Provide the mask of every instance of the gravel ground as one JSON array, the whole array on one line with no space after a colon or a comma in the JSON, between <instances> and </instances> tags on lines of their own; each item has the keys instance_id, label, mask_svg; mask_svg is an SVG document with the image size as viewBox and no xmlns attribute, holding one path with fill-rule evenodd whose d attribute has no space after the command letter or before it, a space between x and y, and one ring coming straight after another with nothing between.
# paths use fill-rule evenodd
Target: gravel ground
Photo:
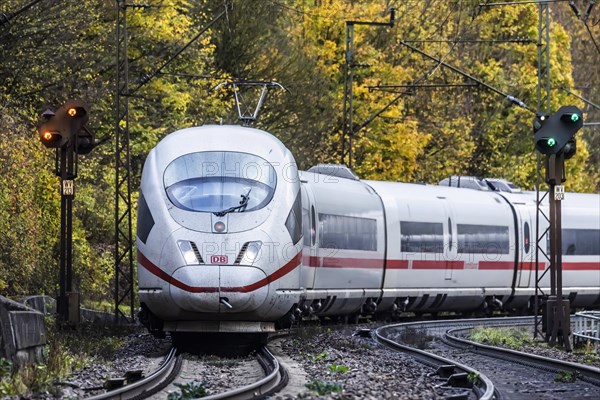
<instances>
[{"instance_id":1,"label":"gravel ground","mask_svg":"<svg viewBox=\"0 0 600 400\"><path fill-rule=\"evenodd\" d=\"M380 347L372 339L351 335L362 326L344 327L305 327L298 335L278 339L277 351L285 355L295 383L280 395L272 396L276 400L307 399L347 400L354 399L440 399L449 394L434 387L439 383L434 376L429 376L432 370L414 361L408 356ZM100 359L61 382L51 393L39 393L26 398L39 400L56 399L79 399L99 393L107 378L123 377L126 371L142 369L146 375L157 368L171 344L169 339L156 339L141 329L137 333L127 336L125 346L111 357ZM226 361L221 362L215 362L216 367L205 368L199 381L209 382L208 388L213 393L224 387L230 387L232 378ZM573 353L569 354L554 348L531 346L522 350L581 363L600 366L599 358ZM152 398L167 398L164 391L160 396Z\"/></svg>"},{"instance_id":2,"label":"gravel ground","mask_svg":"<svg viewBox=\"0 0 600 400\"><path fill-rule=\"evenodd\" d=\"M577 363L592 366L600 369L600 356L593 354L593 347L591 352L584 352L580 349L575 349L572 353L568 353L561 349L561 347L555 348L548 347L548 346L543 340L539 340L536 345L529 345L522 347L519 351L536 354L542 356Z\"/></svg>"},{"instance_id":3,"label":"gravel ground","mask_svg":"<svg viewBox=\"0 0 600 400\"><path fill-rule=\"evenodd\" d=\"M444 397L433 388L437 383L434 377L427 376L432 370L417 363L405 355L379 347L370 339L351 335L359 328L353 327L323 332L323 328L309 329L297 336L285 339L282 344L282 349L303 368L309 385L313 384L313 389L304 391L296 395L275 396L276 399L337 399L440 399ZM342 391L319 395L314 385L337 387Z\"/></svg>"},{"instance_id":4,"label":"gravel ground","mask_svg":"<svg viewBox=\"0 0 600 400\"><path fill-rule=\"evenodd\" d=\"M338 400L363 399L433 399L443 398L434 389L435 379L426 375L432 371L403 355L379 347L371 340L351 335L358 327L337 329L329 328L310 328L299 335L282 339L278 346L293 364L293 374L303 376L301 386L294 388L294 393L273 396L274 399L334 399ZM148 373L157 367L170 345L169 339L159 340L146 333L130 334L126 339L127 344L111 358L100 359L66 379L52 393L39 393L28 398L35 399L79 399L99 393L106 380L112 377L122 377L126 371L141 369ZM209 367L203 370L201 381L208 382L207 389L213 393L222 387L231 387L231 374L222 367L235 361L225 359L220 363L213 363L221 368ZM342 391L319 395L317 390L310 390L303 385L307 383L327 385ZM166 398L166 392L152 398Z\"/></svg>"},{"instance_id":5,"label":"gravel ground","mask_svg":"<svg viewBox=\"0 0 600 400\"><path fill-rule=\"evenodd\" d=\"M105 358L97 358L88 366L80 370L58 383L53 393L43 393L32 396L31 399L80 399L104 392L103 387L107 379L123 377L127 371L132 371L142 369L145 375L156 369L171 345L170 340L166 339L158 340L140 328L139 332L127 336L125 346L111 357Z\"/></svg>"},{"instance_id":6,"label":"gravel ground","mask_svg":"<svg viewBox=\"0 0 600 400\"><path fill-rule=\"evenodd\" d=\"M214 356L198 356L185 354L181 370L178 376L172 383L155 395L149 398L152 400L165 400L173 392L181 392L181 385L190 387L194 385L198 385L205 389L207 395L217 394L243 386L251 382L256 382L263 378L264 374L259 363L254 356L250 355L246 357L234 358L226 358Z\"/></svg>"}]
</instances>

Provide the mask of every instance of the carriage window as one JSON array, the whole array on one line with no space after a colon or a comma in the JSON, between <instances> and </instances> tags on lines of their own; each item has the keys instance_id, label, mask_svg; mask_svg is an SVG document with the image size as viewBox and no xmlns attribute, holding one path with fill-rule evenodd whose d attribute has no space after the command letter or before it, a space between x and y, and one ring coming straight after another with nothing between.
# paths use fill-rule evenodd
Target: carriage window
<instances>
[{"instance_id":1,"label":"carriage window","mask_svg":"<svg viewBox=\"0 0 600 400\"><path fill-rule=\"evenodd\" d=\"M449 217L448 221L448 225L449 243L449 250L452 251L453 243L452 226L451 220Z\"/></svg>"},{"instance_id":2,"label":"carriage window","mask_svg":"<svg viewBox=\"0 0 600 400\"><path fill-rule=\"evenodd\" d=\"M505 226L475 225L457 224L458 242L458 253L477 254L487 254L491 255L502 254L509 254L509 228Z\"/></svg>"},{"instance_id":3,"label":"carriage window","mask_svg":"<svg viewBox=\"0 0 600 400\"><path fill-rule=\"evenodd\" d=\"M316 242L316 217L315 210L314 206L311 206L311 245L314 246Z\"/></svg>"},{"instance_id":4,"label":"carriage window","mask_svg":"<svg viewBox=\"0 0 600 400\"><path fill-rule=\"evenodd\" d=\"M296 196L294 203L287 217L285 225L292 239L293 244L298 243L302 236L302 218L301 197L300 190Z\"/></svg>"},{"instance_id":5,"label":"carriage window","mask_svg":"<svg viewBox=\"0 0 600 400\"><path fill-rule=\"evenodd\" d=\"M319 213L319 220L321 224L320 239L321 247L327 248L356 250L377 251L377 224L375 219L371 219L354 217Z\"/></svg>"},{"instance_id":6,"label":"carriage window","mask_svg":"<svg viewBox=\"0 0 600 400\"><path fill-rule=\"evenodd\" d=\"M306 246L310 246L311 244L310 226L309 209L303 207L302 210L302 220L303 240L303 244Z\"/></svg>"},{"instance_id":7,"label":"carriage window","mask_svg":"<svg viewBox=\"0 0 600 400\"><path fill-rule=\"evenodd\" d=\"M167 166L164 175L164 186L170 201L177 207L189 211L218 213L223 212L244 212L257 210L266 206L272 199L276 185L276 174L274 168L266 160L254 155L244 153L213 151L187 154L176 159Z\"/></svg>"},{"instance_id":8,"label":"carriage window","mask_svg":"<svg viewBox=\"0 0 600 400\"><path fill-rule=\"evenodd\" d=\"M138 200L137 236L145 245L150 232L155 224L155 222L142 192Z\"/></svg>"},{"instance_id":9,"label":"carriage window","mask_svg":"<svg viewBox=\"0 0 600 400\"><path fill-rule=\"evenodd\" d=\"M600 230L590 229L562 229L562 255L577 255L581 256L586 255L600 255Z\"/></svg>"},{"instance_id":10,"label":"carriage window","mask_svg":"<svg viewBox=\"0 0 600 400\"><path fill-rule=\"evenodd\" d=\"M419 252L432 253L443 253L443 223L415 222L401 221L401 251L413 253Z\"/></svg>"},{"instance_id":11,"label":"carriage window","mask_svg":"<svg viewBox=\"0 0 600 400\"><path fill-rule=\"evenodd\" d=\"M529 253L530 247L530 231L529 224L526 222L524 225L524 249L525 253Z\"/></svg>"}]
</instances>

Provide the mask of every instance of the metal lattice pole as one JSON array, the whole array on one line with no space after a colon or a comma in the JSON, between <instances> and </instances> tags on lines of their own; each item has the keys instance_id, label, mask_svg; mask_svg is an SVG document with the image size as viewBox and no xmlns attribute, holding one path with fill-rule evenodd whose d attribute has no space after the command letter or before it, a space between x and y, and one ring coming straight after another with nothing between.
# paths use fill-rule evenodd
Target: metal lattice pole
<instances>
[{"instance_id":1,"label":"metal lattice pole","mask_svg":"<svg viewBox=\"0 0 600 400\"><path fill-rule=\"evenodd\" d=\"M115 134L115 228L115 286L114 290L115 298L115 316L116 322L120 322L121 318L125 319L126 315L120 307L129 306L129 317L133 320L134 308L134 287L133 247L132 224L131 186L130 144L129 125L129 91L128 68L128 43L126 14L127 6L124 0L116 0L117 14L116 31L117 39L117 72L115 102L116 119Z\"/></svg>"},{"instance_id":2,"label":"metal lattice pole","mask_svg":"<svg viewBox=\"0 0 600 400\"><path fill-rule=\"evenodd\" d=\"M146 8L150 6L143 4L126 4L125 0L116 0L117 12L116 32L117 38L117 76L115 101L116 119L115 159L116 163L115 180L115 317L118 323L121 317L127 318L120 306L126 306L130 308L129 317L133 320L135 299L134 282L134 261L133 252L134 238L132 232L131 171L129 116L129 99L136 91L149 82L221 18L227 17L228 13L233 8L231 3L225 2L223 11L211 21L194 37L156 70L152 74L144 76L138 86L132 89L129 84L128 55L127 8Z\"/></svg>"},{"instance_id":3,"label":"metal lattice pole","mask_svg":"<svg viewBox=\"0 0 600 400\"><path fill-rule=\"evenodd\" d=\"M539 190L543 180L542 171L542 161L543 157L538 153L537 158L536 181L536 240L535 273L534 318L535 323L534 336L536 338L543 333L541 327L544 319L540 319L539 310L543 307L547 297L547 295L539 284L549 270L544 270L545 261L549 261L546 246L548 232L547 228L540 234L540 223L544 220L549 224L550 220L548 216L544 213L541 207L542 202L548 197L548 192L542 192ZM551 93L550 70L550 28L549 5L546 1L539 4L538 35L538 78L537 95L538 101L537 108L537 112L543 114L550 114ZM545 260L540 259L540 253L544 255ZM540 275L540 260L541 263L543 272Z\"/></svg>"},{"instance_id":4,"label":"metal lattice pole","mask_svg":"<svg viewBox=\"0 0 600 400\"><path fill-rule=\"evenodd\" d=\"M355 50L354 37L355 25L384 26L393 27L395 22L395 8L390 8L390 22L384 22L346 21L346 47L344 77L343 110L343 127L341 145L341 163L344 164L346 159L348 160L347 167L352 168L353 151L352 146L353 137L355 133L353 123L353 84L355 61Z\"/></svg>"},{"instance_id":5,"label":"metal lattice pole","mask_svg":"<svg viewBox=\"0 0 600 400\"><path fill-rule=\"evenodd\" d=\"M353 122L353 84L354 44L354 23L351 21L346 21L346 49L345 60L344 83L343 106L343 128L341 144L341 163L344 164L348 160L348 167L352 169L352 144Z\"/></svg>"}]
</instances>

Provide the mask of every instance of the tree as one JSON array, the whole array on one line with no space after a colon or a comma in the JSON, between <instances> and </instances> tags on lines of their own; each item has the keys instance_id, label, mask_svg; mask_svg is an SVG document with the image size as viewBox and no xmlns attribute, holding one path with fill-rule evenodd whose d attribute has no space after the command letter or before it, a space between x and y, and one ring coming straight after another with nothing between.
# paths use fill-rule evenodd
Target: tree
<instances>
[{"instance_id":1,"label":"tree","mask_svg":"<svg viewBox=\"0 0 600 400\"><path fill-rule=\"evenodd\" d=\"M277 135L291 150L302 169L320 162L339 162L342 127L346 21L389 21L390 6L397 6L395 27L355 26L354 104L353 167L364 178L435 183L451 174L505 177L528 189L535 183L535 156L531 126L533 114L408 48L406 42L535 107L537 78L537 5L479 7L479 1L387 0L235 0L234 9L157 74L153 74L224 8L222 0L162 0L148 8L127 8L131 89L137 89L129 98L134 202L145 155L167 134L179 128L210 123L238 123L231 92L213 90L219 83L229 80L277 81L289 89L289 93L271 91L256 126ZM43 0L0 28L0 155L3 161L0 179L0 234L5 240L0 245L0 290L9 294L56 291L57 281L46 278L56 275L59 203L58 180L53 174L54 154L40 145L34 128L40 112L49 106L56 107L73 98L81 98L91 105L90 127L107 142L80 160L76 189L74 232L75 266L82 294L95 300L110 299L114 225L114 106L116 1ZM573 94L585 96L597 104L600 55L590 40L598 35L598 5L585 24L573 14L568 4L552 4L551 70L553 110L566 103L585 107ZM567 162L567 190L590 191L598 189L599 159L597 127L586 127L578 137L578 154ZM9 12L22 8L22 0L4 0L0 12ZM598 120L598 111L585 108L587 121ZM382 90L381 85L405 85L395 93ZM522 36L530 42L498 42L498 40ZM575 1L581 11L588 3ZM449 84L453 87L422 87ZM140 86L146 76L154 78Z\"/></svg>"}]
</instances>

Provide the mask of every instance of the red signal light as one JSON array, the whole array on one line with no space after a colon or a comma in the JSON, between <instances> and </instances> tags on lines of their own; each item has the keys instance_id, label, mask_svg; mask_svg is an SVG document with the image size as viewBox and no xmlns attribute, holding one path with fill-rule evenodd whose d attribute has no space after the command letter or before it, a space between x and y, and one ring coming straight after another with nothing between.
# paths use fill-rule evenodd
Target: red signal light
<instances>
[{"instance_id":1,"label":"red signal light","mask_svg":"<svg viewBox=\"0 0 600 400\"><path fill-rule=\"evenodd\" d=\"M74 144L75 151L79 154L87 154L92 150L95 144L94 135L88 131L85 127L89 117L87 105L81 101L70 101L55 112L49 109L43 112L38 128L39 137L45 147L52 148L62 148L69 143Z\"/></svg>"},{"instance_id":2,"label":"red signal light","mask_svg":"<svg viewBox=\"0 0 600 400\"><path fill-rule=\"evenodd\" d=\"M73 118L82 118L86 116L87 112L85 108L86 107L81 107L77 106L79 107L69 107L66 112L67 112L67 115ZM87 118L86 121L87 123Z\"/></svg>"}]
</instances>

